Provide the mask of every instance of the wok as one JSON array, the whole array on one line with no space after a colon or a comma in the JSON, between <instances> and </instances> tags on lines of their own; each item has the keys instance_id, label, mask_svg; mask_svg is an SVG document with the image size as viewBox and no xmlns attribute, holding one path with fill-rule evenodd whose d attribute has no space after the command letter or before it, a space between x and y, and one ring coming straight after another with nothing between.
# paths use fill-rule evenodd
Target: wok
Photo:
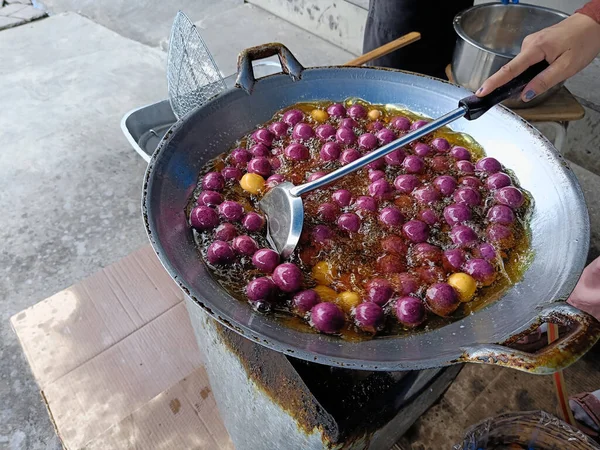
<instances>
[{"instance_id":1,"label":"wok","mask_svg":"<svg viewBox=\"0 0 600 450\"><path fill-rule=\"evenodd\" d=\"M458 100L470 93L464 89L436 79L394 70L359 67L330 67L304 68L283 44L270 44L246 50L239 55L237 86L222 93L179 120L166 134L149 163L145 177L142 207L148 236L162 264L187 295L210 315L229 328L260 344L294 357L325 364L372 370L415 370L466 362L497 364L535 373L551 373L567 366L584 354L599 338L600 324L590 316L564 303L583 270L589 243L589 220L583 196L575 177L557 151L537 130L504 107L495 107L476 121L458 120L450 128L469 134L491 155L513 170L523 188L530 192L535 201L531 222L531 238L534 257L522 280L506 291L501 299L462 319L435 330L402 337L383 337L361 342L344 341L334 336L304 332L287 327L275 318L255 312L249 305L230 296L211 275L196 249L184 210L196 185L198 174L207 161L231 147L235 140L270 118L278 110L295 103L316 100L341 100L355 96L373 103L400 105L429 117L436 117L456 107ZM509 342L543 322L566 324L571 330L558 341L531 355L497 343ZM278 55L284 72L256 80L252 71L252 60Z\"/></svg>"}]
</instances>

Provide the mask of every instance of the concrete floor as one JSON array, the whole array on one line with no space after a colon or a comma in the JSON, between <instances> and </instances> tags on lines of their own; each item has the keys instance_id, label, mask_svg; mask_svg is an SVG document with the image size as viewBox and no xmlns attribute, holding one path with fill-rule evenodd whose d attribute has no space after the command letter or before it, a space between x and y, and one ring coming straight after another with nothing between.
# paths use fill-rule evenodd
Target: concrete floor
<instances>
[{"instance_id":1,"label":"concrete floor","mask_svg":"<svg viewBox=\"0 0 600 450\"><path fill-rule=\"evenodd\" d=\"M146 164L133 151L119 129L120 119L129 109L166 98L165 55L160 51L127 39L72 12L1 32L0 49L4 63L0 65L0 108L2 119L0 134L3 150L0 154L0 300L0 448L17 449L56 449L61 448L19 345L8 322L12 315L89 275L147 243L140 215L141 181ZM48 45L48 36L54 37Z\"/></svg>"},{"instance_id":2,"label":"concrete floor","mask_svg":"<svg viewBox=\"0 0 600 450\"><path fill-rule=\"evenodd\" d=\"M62 11L79 11L91 20L74 13L60 14L17 28L0 32L0 115L2 119L0 133L0 276L0 449L59 449L60 445L15 336L9 325L9 317L119 259L147 242L139 212L141 181L146 164L132 150L119 129L120 118L130 109L166 98L165 55L158 47L167 35L176 9L183 9L200 27L224 72L231 71L239 48L245 46L248 36L264 41L276 38L297 46L299 53L313 47L298 57L305 64L341 63L350 58L349 53L307 34L288 24L275 22L254 35L252 21L238 21L231 19L243 9L253 9L238 0L183 0L160 2L148 0L101 2L90 0L43 0L54 13ZM586 192L594 225L595 252L599 250L600 212L597 195L600 177L586 169L574 168ZM597 150L600 130L591 138L588 131L598 116L591 115L589 124L573 124L568 145L574 156L581 155L578 149ZM204 20L214 12L216 4L220 13L231 7L237 8L221 22ZM577 161L594 171L587 163L598 159L591 156ZM262 12L253 10L251 14L263 16Z\"/></svg>"},{"instance_id":3,"label":"concrete floor","mask_svg":"<svg viewBox=\"0 0 600 450\"><path fill-rule=\"evenodd\" d=\"M169 35L173 19L178 10L185 12L194 22L226 11L230 9L243 4L245 0L170 0L166 1L148 0L112 0L108 1L86 0L35 0L51 13L75 12L123 36L150 46L158 46L161 40Z\"/></svg>"},{"instance_id":4,"label":"concrete floor","mask_svg":"<svg viewBox=\"0 0 600 450\"><path fill-rule=\"evenodd\" d=\"M181 7L194 21L203 19L195 1L164 2L159 21L156 11L138 13L136 23L127 28L132 15L111 21L127 8L127 2L108 2L102 11L96 2L52 1L53 6L65 9L76 6L95 21L74 13L57 14L40 21L2 32L0 40L0 90L0 109L2 118L0 164L0 305L0 449L57 449L61 447L9 321L12 315L71 285L147 243L140 212L141 182L146 164L132 149L120 130L120 120L128 110L166 98L166 54L157 47L167 35L176 10ZM260 11L253 10L248 13L257 20L270 21L274 25L259 35L256 43L283 39L305 48L303 62L308 65L346 62L353 56L286 23L277 23ZM207 23L203 32L215 47L215 56L226 72L232 72L237 55L255 25L249 20L238 26L229 18L223 26L231 28L225 40L218 21ZM206 2L209 13L216 2ZM154 30L149 24L155 21L160 25Z\"/></svg>"}]
</instances>

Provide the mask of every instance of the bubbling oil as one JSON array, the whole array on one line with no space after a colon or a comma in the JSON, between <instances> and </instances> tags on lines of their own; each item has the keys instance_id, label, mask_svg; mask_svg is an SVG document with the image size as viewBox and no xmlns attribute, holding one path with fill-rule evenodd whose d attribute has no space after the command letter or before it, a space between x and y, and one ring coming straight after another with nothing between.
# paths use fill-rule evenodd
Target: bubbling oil
<instances>
[{"instance_id":1,"label":"bubbling oil","mask_svg":"<svg viewBox=\"0 0 600 450\"><path fill-rule=\"evenodd\" d=\"M304 276L303 290L313 287L317 284L310 274L315 261L326 260L337 268L339 275L329 286L337 292L352 291L365 295L365 281L380 276L375 263L381 252L381 239L391 234L377 222L377 214L365 213L352 209L361 219L360 233L349 235L332 226L334 246L316 247L307 234L303 234L299 245L289 260L299 266ZM389 305L385 307L385 326L376 334L377 338L418 333L433 330L473 313L495 301L511 286L520 280L532 258L528 225L532 203L530 195L524 191L525 204L515 212L516 221L513 227L515 245L508 250L501 250L497 263L498 275L494 283L486 287L480 287L472 301L463 304L449 317L439 317L430 313L426 322L416 329L407 329L397 322ZM199 253L218 282L234 297L243 302L247 301L244 291L246 284L253 279L265 275L252 265L251 257L242 257L233 264L225 266L213 266L207 263L206 250L214 238L213 231L194 231L194 235ZM339 189L349 189L354 199L359 195L366 195L369 184L368 170L363 168L336 181L332 184L306 195L303 199L305 212L304 231L324 222L318 218L317 208L321 203L330 201L332 193ZM310 175L319 171L330 172L342 166L339 161L324 162L318 155L322 144L316 137L303 142L310 152L310 160L297 162L281 158L281 166L274 172L282 175L284 179L298 185L306 182ZM314 332L306 320L293 312L290 295L280 294L269 306L268 311L287 326L307 332ZM474 161L486 156L483 148L469 136L444 127L418 141L429 144L434 138L444 138L453 146L467 147ZM386 127L392 118L401 115L413 121L429 119L394 105L373 105L358 99L346 99L345 106L359 103L371 110L375 109L381 112L380 120ZM247 212L254 211L259 212L258 203L259 197L245 192L237 182L228 182L222 194L225 199L239 202ZM332 101L296 103L276 113L272 120L259 126L266 126L280 119L288 109L299 109L305 113L304 121L312 126L319 125L309 114L315 109L326 110ZM398 195L393 199L379 202L379 207L396 206L407 220L414 218L419 208L409 195ZM485 214L491 201L491 196L484 199L482 206L472 208L472 219L466 223L474 229L481 240L485 243ZM225 165L229 151L208 162L200 174L197 188L188 205L187 214L195 206L203 175L210 171L220 171ZM428 242L445 250L452 247L449 235L449 226L442 221L440 226L431 227ZM363 332L355 327L352 320L348 320L339 336L349 340L373 339L373 334ZM251 233L234 223L239 234L246 234L254 238L261 248L268 248L264 229L256 233ZM385 165L385 177L388 181L405 172L401 167ZM438 175L429 166L418 176L422 182L429 182ZM252 139L250 133L234 144L231 149L251 147ZM444 207L453 202L451 198L445 198L435 204L433 208L440 218ZM369 121L358 121L360 126L353 129L357 136L366 132L364 125ZM406 259L407 271L415 270L416 262L411 260L410 251ZM452 163L445 174L460 177ZM423 284L416 295L423 299L427 285ZM518 186L517 179L510 171L505 170L511 178L513 185ZM336 119L331 118L328 122L335 126ZM289 143L289 135L284 142Z\"/></svg>"}]
</instances>

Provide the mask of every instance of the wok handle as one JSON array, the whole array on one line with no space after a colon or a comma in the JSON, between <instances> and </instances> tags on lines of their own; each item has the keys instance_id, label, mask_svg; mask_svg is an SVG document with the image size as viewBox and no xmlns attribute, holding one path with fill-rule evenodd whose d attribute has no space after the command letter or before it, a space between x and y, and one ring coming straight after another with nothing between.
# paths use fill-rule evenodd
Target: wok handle
<instances>
[{"instance_id":1,"label":"wok handle","mask_svg":"<svg viewBox=\"0 0 600 450\"><path fill-rule=\"evenodd\" d=\"M600 337L600 323L592 316L571 306L564 302L557 302L542 310L528 331L534 330L543 323L554 323L566 326L576 326L570 332L535 353L530 353L513 349L501 344L482 344L462 349L463 355L458 362L466 362L504 366L534 374L551 374L563 369L575 362L589 350L593 347ZM513 343L522 337L524 333L520 333L508 339L505 343Z\"/></svg>"},{"instance_id":2,"label":"wok handle","mask_svg":"<svg viewBox=\"0 0 600 450\"><path fill-rule=\"evenodd\" d=\"M236 81L236 87L240 87L249 94L251 94L256 80L251 62L277 55L284 73L289 75L295 80L299 79L304 68L293 55L286 46L280 43L270 43L249 48L244 50L239 54L237 66L238 68L238 75Z\"/></svg>"},{"instance_id":3,"label":"wok handle","mask_svg":"<svg viewBox=\"0 0 600 450\"><path fill-rule=\"evenodd\" d=\"M523 89L533 78L550 66L545 60L531 66L522 73L504 85L496 89L484 97L478 97L475 95L468 96L459 101L459 106L464 107L468 110L464 117L468 120L473 120L478 118L490 109L508 98L519 95Z\"/></svg>"}]
</instances>

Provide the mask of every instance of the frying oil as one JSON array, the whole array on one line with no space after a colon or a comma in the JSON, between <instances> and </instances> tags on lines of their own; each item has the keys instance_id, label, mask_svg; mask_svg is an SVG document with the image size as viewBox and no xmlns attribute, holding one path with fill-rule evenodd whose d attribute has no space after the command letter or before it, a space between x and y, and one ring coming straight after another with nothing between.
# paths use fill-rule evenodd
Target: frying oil
<instances>
[{"instance_id":1,"label":"frying oil","mask_svg":"<svg viewBox=\"0 0 600 450\"><path fill-rule=\"evenodd\" d=\"M365 281L382 275L377 272L376 261L381 254L380 242L391 234L378 223L376 213L364 213L351 207L341 208L341 212L355 212L361 218L361 228L358 233L349 234L338 230L335 224L327 224L332 229L335 245L328 247L314 247L311 237L304 233L296 250L289 260L297 264L304 273L304 290L317 285L310 274L313 265L324 259L337 268L339 275L330 286L338 292L351 291L365 294ZM497 264L500 269L496 280L491 286L479 288L472 302L462 304L451 317L443 318L430 314L425 324L415 330L404 329L388 311L385 327L377 334L377 338L432 330L479 310L497 299L513 284L520 280L532 257L528 224L532 203L529 195L525 192L526 204L517 211L517 223L513 228L516 244L508 251L503 251ZM321 203L330 201L332 193L339 189L348 189L355 197L368 194L368 170L364 168L308 195L303 198L305 211L304 231L324 222L318 219L317 208ZM280 157L281 167L275 171L296 185L304 183L312 173L319 171L330 172L342 166L338 161L324 162L318 157L322 143L316 137L302 143L309 149L311 157L308 161L292 162ZM211 272L230 294L241 301L247 301L243 290L249 281L264 274L255 268L248 256L231 265L219 267L209 265ZM483 150L470 136L444 128L420 140L426 144L438 137L447 139L452 146L463 146L469 150L475 161L486 155ZM313 331L305 320L291 312L289 295L282 295L269 306L272 313L289 326L309 332ZM447 197L436 204L434 209L442 223L430 228L430 243L447 250L452 244L448 236L449 226L444 223L442 214L443 208L454 201ZM382 113L378 120L385 125L394 117L400 115L413 120L427 119L407 110L391 105L372 105L357 99L347 99L345 105L361 103L370 110L377 109ZM222 194L225 199L234 200L242 204L246 211L260 211L257 205L259 198L244 192L237 182L228 181ZM418 211L413 200L408 195L400 195L390 201L379 201L379 208L394 206L400 209L407 221L415 217ZM319 125L309 116L313 109L325 109L334 102L327 101L296 104L277 113L269 123L280 120L284 112L290 109L301 109L305 114L304 121L314 126ZM484 215L492 198L485 198L482 206L474 208L472 220L466 223L474 229L481 239L484 235ZM194 235L202 261L206 261L206 249L213 239L213 231L198 232L194 229ZM371 339L371 335L356 329L350 319L341 334L343 338L352 340ZM228 152L210 161L200 175L198 185L205 173L225 167ZM269 247L264 230L250 234L238 224L234 224L240 234L247 234L256 240L260 248ZM405 172L401 167L385 165L385 179L392 184L395 177ZM425 173L418 176L426 184L437 175L428 165ZM273 151L282 153L289 137L274 142ZM251 133L235 143L232 148L245 147L251 142ZM188 206L188 217L202 188L198 187ZM452 163L446 174L460 178ZM409 253L406 261L409 272L414 264ZM365 132L362 127L353 129L357 136ZM339 120L331 118L327 121L335 127ZM416 293L423 299L425 286ZM509 172L514 185L519 185L513 174Z\"/></svg>"}]
</instances>

